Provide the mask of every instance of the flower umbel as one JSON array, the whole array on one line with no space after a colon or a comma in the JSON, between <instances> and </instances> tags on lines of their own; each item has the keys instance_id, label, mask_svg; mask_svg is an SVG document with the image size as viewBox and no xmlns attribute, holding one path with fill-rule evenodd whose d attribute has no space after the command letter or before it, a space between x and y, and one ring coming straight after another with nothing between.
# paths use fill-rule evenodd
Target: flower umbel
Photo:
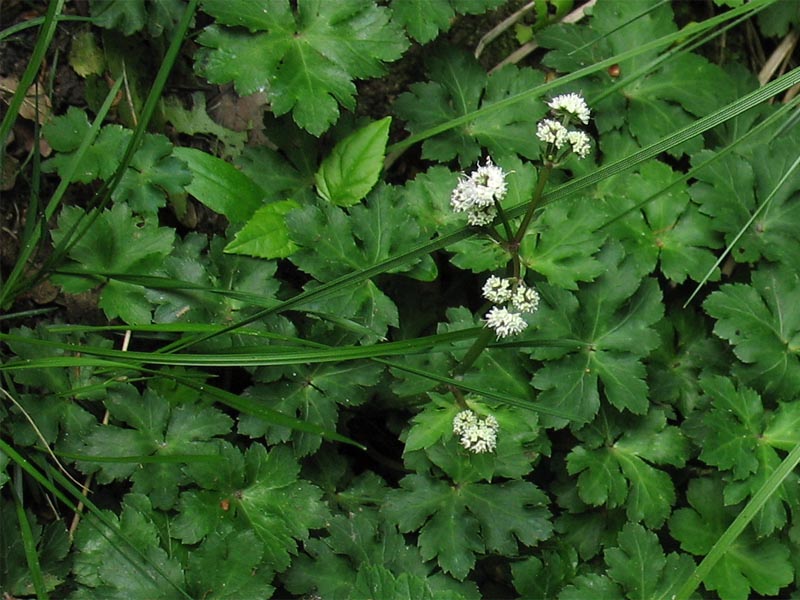
<instances>
[{"instance_id":1,"label":"flower umbel","mask_svg":"<svg viewBox=\"0 0 800 600\"><path fill-rule=\"evenodd\" d=\"M460 437L459 443L466 449L474 453L482 453L491 452L495 449L499 424L494 416L489 415L481 419L471 410L467 409L460 412L453 418L453 432Z\"/></svg>"},{"instance_id":2,"label":"flower umbel","mask_svg":"<svg viewBox=\"0 0 800 600\"><path fill-rule=\"evenodd\" d=\"M511 303L514 308L522 312L532 313L537 310L540 298L536 290L532 288L528 288L525 284L520 282L514 290L511 299Z\"/></svg>"},{"instance_id":3,"label":"flower umbel","mask_svg":"<svg viewBox=\"0 0 800 600\"><path fill-rule=\"evenodd\" d=\"M590 116L590 111L585 101L580 95L573 93L560 95L553 98L548 105L555 114L560 115L568 115L575 118L584 124L588 123Z\"/></svg>"},{"instance_id":4,"label":"flower umbel","mask_svg":"<svg viewBox=\"0 0 800 600\"><path fill-rule=\"evenodd\" d=\"M510 300L512 295L511 280L506 278L502 278L492 275L487 280L482 289L484 298L495 304L502 304Z\"/></svg>"},{"instance_id":5,"label":"flower umbel","mask_svg":"<svg viewBox=\"0 0 800 600\"><path fill-rule=\"evenodd\" d=\"M567 142L569 132L560 122L553 119L544 119L537 124L537 137L542 141L547 143L554 144L558 150Z\"/></svg>"},{"instance_id":6,"label":"flower umbel","mask_svg":"<svg viewBox=\"0 0 800 600\"><path fill-rule=\"evenodd\" d=\"M567 135L567 140L571 146L573 152L581 158L585 158L588 154L590 149L589 141L590 139L588 135L581 131L570 131Z\"/></svg>"},{"instance_id":7,"label":"flower umbel","mask_svg":"<svg viewBox=\"0 0 800 600\"><path fill-rule=\"evenodd\" d=\"M571 123L579 122L587 125L590 115L590 111L584 100L580 95L573 93L555 96L548 104L555 118L544 119L537 124L536 134L539 139L547 144L546 154L548 161L557 162L567 155L570 151L580 158L585 158L590 150L590 138L584 131L568 129Z\"/></svg>"},{"instance_id":8,"label":"flower umbel","mask_svg":"<svg viewBox=\"0 0 800 600\"><path fill-rule=\"evenodd\" d=\"M527 327L527 323L523 318L521 313L531 313L537 310L540 298L535 289L527 287L522 280L515 278L502 278L492 275L487 280L483 287L483 294L486 299L495 304L486 315L486 325L495 330L498 339L519 333Z\"/></svg>"},{"instance_id":9,"label":"flower umbel","mask_svg":"<svg viewBox=\"0 0 800 600\"><path fill-rule=\"evenodd\" d=\"M503 199L507 191L507 186L505 181L506 173L503 169L493 164L490 157L484 165L479 165L477 169L468 176L462 176L451 195L451 206L455 212L467 212L468 221L471 225L478 226L486 225L492 222L497 215L495 204Z\"/></svg>"},{"instance_id":10,"label":"flower umbel","mask_svg":"<svg viewBox=\"0 0 800 600\"><path fill-rule=\"evenodd\" d=\"M510 312L507 308L494 306L486 315L486 322L489 327L495 330L498 338L502 338L520 333L527 327L527 323L518 312Z\"/></svg>"}]
</instances>

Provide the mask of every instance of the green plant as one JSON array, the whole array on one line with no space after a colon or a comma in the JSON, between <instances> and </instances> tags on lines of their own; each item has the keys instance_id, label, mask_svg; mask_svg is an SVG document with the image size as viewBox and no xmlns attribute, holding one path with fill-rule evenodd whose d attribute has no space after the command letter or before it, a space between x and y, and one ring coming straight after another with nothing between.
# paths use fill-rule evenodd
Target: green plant
<instances>
[{"instance_id":1,"label":"green plant","mask_svg":"<svg viewBox=\"0 0 800 600\"><path fill-rule=\"evenodd\" d=\"M579 23L553 22L581 3L557 2L515 15L542 50L524 65L492 66L505 52L470 53L464 40L482 36L524 3L398 0L153 2L92 1L92 41L107 50L109 82L87 78L87 107L68 106L41 129L54 155L30 160L31 201L16 261L3 267L0 391L0 589L8 596L218 598L296 597L353 598L686 598L708 592L726 600L797 592L798 344L797 210L800 188L796 101L777 97L800 82L797 67L761 85L730 49L744 43L743 21L765 41L798 25L792 4L767 0L717 2L710 17L690 3L600 0ZM208 118L203 96L166 97L170 72L200 85L231 83L240 94L262 91L269 105L250 132L232 132ZM42 21L32 62L0 126L4 138L51 43L63 4L54 0ZM73 320L54 304L51 312L26 310L31 292L44 282L57 286L60 302L85 301L97 313ZM120 35L164 58L152 78L135 62L116 64ZM179 52L192 32L199 43L193 56ZM37 204L42 185L54 190L46 206ZM12 43L19 27L0 36L0 43Z\"/></svg>"}]
</instances>

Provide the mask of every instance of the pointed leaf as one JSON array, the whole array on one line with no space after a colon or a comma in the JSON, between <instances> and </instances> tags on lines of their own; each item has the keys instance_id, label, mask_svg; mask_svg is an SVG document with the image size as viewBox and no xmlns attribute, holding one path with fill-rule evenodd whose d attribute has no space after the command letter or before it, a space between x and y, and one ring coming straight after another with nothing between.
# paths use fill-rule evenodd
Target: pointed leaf
<instances>
[{"instance_id":1,"label":"pointed leaf","mask_svg":"<svg viewBox=\"0 0 800 600\"><path fill-rule=\"evenodd\" d=\"M315 176L317 190L322 197L338 206L351 206L361 201L377 182L383 167L391 117L387 117L358 130L336 144L332 151L323 161Z\"/></svg>"}]
</instances>

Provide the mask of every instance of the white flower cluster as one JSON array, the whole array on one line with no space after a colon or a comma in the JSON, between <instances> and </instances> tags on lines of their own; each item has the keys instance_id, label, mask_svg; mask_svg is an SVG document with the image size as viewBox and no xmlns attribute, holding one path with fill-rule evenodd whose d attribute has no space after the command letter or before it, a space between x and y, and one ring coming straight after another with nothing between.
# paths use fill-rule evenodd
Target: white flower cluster
<instances>
[{"instance_id":1,"label":"white flower cluster","mask_svg":"<svg viewBox=\"0 0 800 600\"><path fill-rule=\"evenodd\" d=\"M467 409L460 412L453 418L453 432L460 437L460 444L468 450L474 453L482 453L491 452L495 450L499 424L494 416L489 415L484 418L480 418L471 410Z\"/></svg>"},{"instance_id":2,"label":"white flower cluster","mask_svg":"<svg viewBox=\"0 0 800 600\"><path fill-rule=\"evenodd\" d=\"M498 338L502 338L520 333L527 327L527 323L522 316L522 313L531 313L537 310L539 302L539 296L535 289L527 287L522 281L511 278L501 278L493 275L488 278L482 290L485 298L496 305L506 305L504 306L493 306L486 315L486 322L489 327L494 330Z\"/></svg>"},{"instance_id":3,"label":"white flower cluster","mask_svg":"<svg viewBox=\"0 0 800 600\"><path fill-rule=\"evenodd\" d=\"M572 93L557 96L550 101L548 105L553 112L558 115L568 115L577 119L584 125L588 123L590 116L590 111L585 101L579 94Z\"/></svg>"},{"instance_id":4,"label":"white flower cluster","mask_svg":"<svg viewBox=\"0 0 800 600\"><path fill-rule=\"evenodd\" d=\"M542 141L550 145L554 151L547 153L554 157L563 148L567 148L581 158L585 158L590 150L590 138L585 132L578 130L571 130L567 127L573 122L578 121L583 124L587 124L590 116L590 111L582 97L574 92L554 97L548 104L554 116L558 117L562 120L549 118L541 120L537 125L537 137Z\"/></svg>"},{"instance_id":5,"label":"white flower cluster","mask_svg":"<svg viewBox=\"0 0 800 600\"><path fill-rule=\"evenodd\" d=\"M520 333L528 326L520 313L513 312L504 307L493 306L486 315L486 323L492 329L494 329L498 338L502 338Z\"/></svg>"},{"instance_id":6,"label":"white flower cluster","mask_svg":"<svg viewBox=\"0 0 800 600\"><path fill-rule=\"evenodd\" d=\"M493 164L489 157L484 165L480 165L471 175L462 177L451 195L451 206L455 212L466 212L469 224L475 226L487 225L493 221L497 214L494 202L500 202L507 192L507 186L505 180L506 174L503 169Z\"/></svg>"}]
</instances>

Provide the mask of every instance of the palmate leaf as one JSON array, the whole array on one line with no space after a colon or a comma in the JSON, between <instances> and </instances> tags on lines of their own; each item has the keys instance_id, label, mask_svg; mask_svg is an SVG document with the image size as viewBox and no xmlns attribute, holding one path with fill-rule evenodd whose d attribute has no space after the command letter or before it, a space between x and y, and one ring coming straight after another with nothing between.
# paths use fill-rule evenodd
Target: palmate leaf
<instances>
[{"instance_id":1,"label":"palmate leaf","mask_svg":"<svg viewBox=\"0 0 800 600\"><path fill-rule=\"evenodd\" d=\"M424 44L436 38L440 32L445 32L449 30L456 14L480 14L498 6L502 4L504 0L444 0L433 2L429 0L392 0L391 5L393 13L393 19L403 25L411 36L417 41Z\"/></svg>"},{"instance_id":2,"label":"palmate leaf","mask_svg":"<svg viewBox=\"0 0 800 600\"><path fill-rule=\"evenodd\" d=\"M389 186L381 185L369 195L365 203L351 208L347 211L327 204L310 205L286 215L290 238L302 248L289 257L298 267L321 282L327 282L339 276L374 265L397 254L400 250L420 241L425 237L416 221L405 209L397 190ZM410 276L425 280L435 277L435 268L429 256L419 261L390 272L409 272Z\"/></svg>"},{"instance_id":3,"label":"palmate leaf","mask_svg":"<svg viewBox=\"0 0 800 600\"><path fill-rule=\"evenodd\" d=\"M433 591L426 581L421 577L403 573L396 577L387 569L379 565L366 565L359 569L354 587L350 592L349 599L358 600L362 598L384 598L394 600L432 600L440 598L444 600L463 600L464 596L453 591Z\"/></svg>"},{"instance_id":4,"label":"palmate leaf","mask_svg":"<svg viewBox=\"0 0 800 600\"><path fill-rule=\"evenodd\" d=\"M312 204L291 212L286 217L290 238L300 248L289 257L294 264L320 282L326 282L340 276L367 268L397 254L401 250L428 237L401 203L402 198L396 189L382 184L370 194L365 203L350 208L348 212L326 203ZM397 306L371 281L365 281L359 285L347 287L321 300L306 303L302 306L306 311L322 313L337 320L346 319L353 321L352 329L363 339L372 342L385 337L389 326L398 326ZM428 281L436 277L436 265L428 255L390 271L403 272L414 278ZM310 282L305 289L313 289L318 283Z\"/></svg>"},{"instance_id":5,"label":"palmate leaf","mask_svg":"<svg viewBox=\"0 0 800 600\"><path fill-rule=\"evenodd\" d=\"M83 156L73 176L73 180L85 183L98 179L108 180L113 174L121 160L132 132L118 125L109 125L102 128L95 140ZM78 150L82 140L89 134L91 127L86 112L71 106L65 115L54 117L43 127L43 134L57 154L42 165L45 172L66 172L72 159L73 153Z\"/></svg>"},{"instance_id":6,"label":"palmate leaf","mask_svg":"<svg viewBox=\"0 0 800 600\"><path fill-rule=\"evenodd\" d=\"M622 529L619 534L617 547L607 549L604 553L605 562L608 567L608 576L624 589L626 598L647 599L672 599L676 590L686 579L695 567L693 560L686 555L672 553L665 555L655 533L647 530L638 524L628 523Z\"/></svg>"},{"instance_id":7,"label":"palmate leaf","mask_svg":"<svg viewBox=\"0 0 800 600\"><path fill-rule=\"evenodd\" d=\"M321 527L328 515L328 510L320 500L322 493L316 486L298 478L300 468L287 446L274 447L269 453L262 445L254 445L247 452L245 465L248 484L235 496L243 515L263 543L267 563L276 570L284 570L290 563L289 553L296 553L295 539L307 539L310 529Z\"/></svg>"},{"instance_id":8,"label":"palmate leaf","mask_svg":"<svg viewBox=\"0 0 800 600\"><path fill-rule=\"evenodd\" d=\"M212 238L209 249L207 236L191 232L177 243L171 255L164 259L156 273L167 278L199 287L201 289L149 289L145 297L156 307L153 318L156 323L215 323L226 322L240 315L250 314L259 308L244 300L220 294L207 293L203 290L229 290L257 295L261 302L270 302L275 296L280 283L273 276L278 266L273 262L224 253L225 240L221 237ZM267 326L273 332L294 335L294 328L283 316L268 317L263 325L253 324L253 328ZM214 342L214 351L219 349L230 338L216 338Z\"/></svg>"},{"instance_id":9,"label":"palmate leaf","mask_svg":"<svg viewBox=\"0 0 800 600\"><path fill-rule=\"evenodd\" d=\"M535 87L543 82L542 75L530 69L508 66L488 76L476 60L467 54L450 48L441 48L427 65L431 82L411 84L411 91L401 95L395 104L395 112L406 121L409 132L416 133L493 104L507 97ZM493 156L503 156L515 153L528 158L537 158L539 154L539 141L532 133L536 128L536 123L547 111L545 104L540 99L525 99L512 106L475 119L468 123L425 141L422 146L423 157L445 162L457 157L463 167L474 164L481 156L482 146Z\"/></svg>"},{"instance_id":10,"label":"palmate leaf","mask_svg":"<svg viewBox=\"0 0 800 600\"><path fill-rule=\"evenodd\" d=\"M171 250L174 238L174 230L166 227L158 227L154 221L135 218L127 204L120 203L101 213L93 224L69 250L68 255L73 262L67 266L82 273L102 275L107 273L138 274L151 274ZM108 281L101 292L99 304L109 318L119 317L129 324L149 322L151 309L143 287L118 281ZM78 207L65 207L58 219L58 228L51 232L54 242L58 244L81 219L86 218L86 213ZM76 293L88 290L96 284L92 279L62 275L53 278L68 292Z\"/></svg>"},{"instance_id":11,"label":"palmate leaf","mask_svg":"<svg viewBox=\"0 0 800 600\"><path fill-rule=\"evenodd\" d=\"M449 1L437 2L430 2L426 0L393 0L391 4L394 20L404 26L412 38L421 43L425 43L434 39L440 32L448 30L455 15L454 10Z\"/></svg>"},{"instance_id":12,"label":"palmate leaf","mask_svg":"<svg viewBox=\"0 0 800 600\"><path fill-rule=\"evenodd\" d=\"M201 545L189 553L186 577L188 590L195 597L201 597L211 600L235 600L243 598L269 598L275 589L269 582L274 578L270 570L262 564L263 551L260 546L259 540L254 531L239 531L227 524L212 533ZM224 562L224 568L220 568L221 558Z\"/></svg>"},{"instance_id":13,"label":"palmate leaf","mask_svg":"<svg viewBox=\"0 0 800 600\"><path fill-rule=\"evenodd\" d=\"M701 445L700 459L707 464L729 471L731 475L725 477L724 500L726 505L737 504L755 494L782 461L776 450L788 450L800 443L800 432L795 428L800 418L800 410L794 402L780 403L778 410L770 413L764 410L760 396L753 390L743 386L735 387L731 380L720 376L701 379L701 387L710 401L707 410L694 412L684 424L685 431ZM799 498L794 483L788 483L781 486L768 498L763 507L751 521L759 535L768 535L787 524L787 507L793 506ZM792 476L791 481L796 483L796 476Z\"/></svg>"},{"instance_id":14,"label":"palmate leaf","mask_svg":"<svg viewBox=\"0 0 800 600\"><path fill-rule=\"evenodd\" d=\"M656 534L635 523L626 523L619 532L616 546L607 548L604 552L606 570L601 574L589 574L576 577L558 596L560 600L579 600L586 598L620 599L625 598L643 600L668 600L675 597L675 592L692 572L695 566L694 562L688 555L675 553L665 554Z\"/></svg>"},{"instance_id":15,"label":"palmate leaf","mask_svg":"<svg viewBox=\"0 0 800 600\"><path fill-rule=\"evenodd\" d=\"M336 121L339 115L339 105L352 110L356 89L353 81L382 74L384 62L397 60L409 45L400 27L390 21L390 11L367 0L346 0L339 2L304 0L290 4L289 0L273 0L266 9L247 0L205 0L202 8L216 19L216 24L206 28L197 39L203 47L196 56L196 69L212 83L233 83L238 93L245 95L265 90L276 116L291 112L296 123L314 135L320 135Z\"/></svg>"},{"instance_id":16,"label":"palmate leaf","mask_svg":"<svg viewBox=\"0 0 800 600\"><path fill-rule=\"evenodd\" d=\"M587 598L602 598L610 600L621 599L625 597L619 587L607 576L596 574L589 574L576 577L570 585L566 586L558 596L559 600L583 600Z\"/></svg>"},{"instance_id":17,"label":"palmate leaf","mask_svg":"<svg viewBox=\"0 0 800 600\"><path fill-rule=\"evenodd\" d=\"M192 182L192 174L188 169L186 163L172 155L173 146L165 136L149 135L144 138L142 144L134 155L119 184L112 193L112 197L115 202L126 201L133 210L143 214L153 214L166 205L166 194L174 195L182 192L185 186Z\"/></svg>"},{"instance_id":18,"label":"palmate leaf","mask_svg":"<svg viewBox=\"0 0 800 600\"><path fill-rule=\"evenodd\" d=\"M336 430L339 407L357 406L367 400L369 387L378 381L382 368L375 363L347 362L310 365L296 365L279 380L268 384L260 384L247 389L245 394L259 401L267 401L271 409L330 430ZM292 440L294 449L298 457L311 454L319 449L322 441L321 436L269 424L256 417L243 415L239 421L239 432L252 437L265 436L272 444Z\"/></svg>"},{"instance_id":19,"label":"palmate leaf","mask_svg":"<svg viewBox=\"0 0 800 600\"><path fill-rule=\"evenodd\" d=\"M658 50L649 50L619 63L620 77L636 76L627 82L623 79L621 94L615 94L592 106L593 116L600 131L607 132L613 129L625 129L643 148L683 126L733 100L731 80L722 69L696 54L679 54L643 74L639 71L649 67L658 56ZM538 42L553 49L542 61L564 72L571 72L677 31L671 6L658 0L633 0L623 3L599 2L588 25L566 28L562 26L544 31ZM607 73L599 73L582 82L580 89L589 97L603 92L611 80ZM695 138L668 150L675 156L701 149L702 140Z\"/></svg>"},{"instance_id":20,"label":"palmate leaf","mask_svg":"<svg viewBox=\"0 0 800 600\"><path fill-rule=\"evenodd\" d=\"M788 173L800 152L800 129L795 127L777 136L773 128L697 172L697 181L690 189L691 196L702 212L712 217L711 226L724 235L726 243L731 244L759 208L769 199L769 203L736 243L730 255L739 262L756 262L760 257L794 267L796 245L800 240L798 225L800 221L800 205L797 201L797 193L800 188L800 174L797 170L778 188L781 179ZM705 150L692 156L692 164L702 163L714 155L712 151Z\"/></svg>"},{"instance_id":21,"label":"palmate leaf","mask_svg":"<svg viewBox=\"0 0 800 600\"><path fill-rule=\"evenodd\" d=\"M605 235L597 230L604 221L604 215L599 211L586 208L587 198L578 198L574 201L554 203L545 207L523 240L520 249L520 259L531 271L543 275L550 284L576 291L578 281L591 281L603 272L604 266L595 256L605 240Z\"/></svg>"},{"instance_id":22,"label":"palmate leaf","mask_svg":"<svg viewBox=\"0 0 800 600\"><path fill-rule=\"evenodd\" d=\"M760 445L758 439L764 427L765 416L760 397L754 390L744 387L736 389L730 379L720 376L701 379L701 386L710 401L708 409L704 411L698 411L684 424L691 436L703 442L699 458L708 464L732 471L733 479L744 479L758 470L759 462L755 454L756 448Z\"/></svg>"},{"instance_id":23,"label":"palmate leaf","mask_svg":"<svg viewBox=\"0 0 800 600\"><path fill-rule=\"evenodd\" d=\"M149 390L140 397L133 386L124 385L110 392L106 405L114 422L128 424L128 429L114 424L97 426L77 442L70 442L68 449L88 457L95 456L104 459L129 456L216 455L218 446L212 438L229 433L233 420L215 408L186 405L173 407L161 396ZM77 463L83 472L99 471L99 480L103 482L131 477L134 492L148 495L155 508L170 509L177 499L179 486L187 482L182 464L174 462L152 462L145 464L126 462L104 462L92 463L90 458Z\"/></svg>"},{"instance_id":24,"label":"palmate leaf","mask_svg":"<svg viewBox=\"0 0 800 600\"><path fill-rule=\"evenodd\" d=\"M631 260L621 262L618 247L610 246L599 256L607 271L593 283L582 286L577 295L543 284L540 288L543 303L535 317L537 328L525 337L535 345L537 341L568 340L569 344L555 347L549 344L528 350L533 358L545 361L542 367L536 370L532 383L540 392L536 400L547 406L571 412L579 417L578 423L586 423L592 419L600 407L599 383L603 384L604 398L619 410L626 409L637 414L645 414L649 408L644 366L641 361L658 343L658 336L651 326L662 317L661 294L655 281L647 280L641 281ZM567 424L562 420L542 415L545 424L561 426Z\"/></svg>"},{"instance_id":25,"label":"palmate leaf","mask_svg":"<svg viewBox=\"0 0 800 600\"><path fill-rule=\"evenodd\" d=\"M120 516L107 512L104 516L121 531L125 538L134 548L121 541L109 527L89 523L84 519L77 530L74 543L76 549L73 573L82 588L72 597L82 599L101 597L117 600L133 597L155 597L169 599L185 598L180 589L183 585L184 575L177 557L168 555L162 546L162 538L155 521L157 517L147 497L139 494L127 494L124 499Z\"/></svg>"},{"instance_id":26,"label":"palmate leaf","mask_svg":"<svg viewBox=\"0 0 800 600\"><path fill-rule=\"evenodd\" d=\"M90 273L150 273L171 250L175 232L167 228L157 227L154 223L133 218L130 209L123 204L102 212L91 228L72 246L68 254L70 258L78 263L83 271ZM58 228L51 233L56 243L60 242L67 230L71 229L79 219L85 216L84 211L77 207L64 207L58 222Z\"/></svg>"},{"instance_id":27,"label":"palmate leaf","mask_svg":"<svg viewBox=\"0 0 800 600\"><path fill-rule=\"evenodd\" d=\"M93 20L98 26L121 31L124 35L129 36L147 26L147 33L154 37L160 36L165 30L170 30L179 19L185 6L178 0L156 0L149 2L142 0L91 0L90 5Z\"/></svg>"},{"instance_id":28,"label":"palmate leaf","mask_svg":"<svg viewBox=\"0 0 800 600\"><path fill-rule=\"evenodd\" d=\"M597 435L600 425L590 424L576 434L586 443L574 447L567 457L567 470L570 475L578 475L577 484L579 498L588 504L610 508L625 506L628 518L633 522L643 521L650 527L658 527L666 520L676 499L674 486L669 475L658 467L664 465L682 467L689 456L687 441L678 428L667 425L663 411L654 409L644 418L623 422L610 411L605 412L599 420L607 431L602 435Z\"/></svg>"},{"instance_id":29,"label":"palmate leaf","mask_svg":"<svg viewBox=\"0 0 800 600\"><path fill-rule=\"evenodd\" d=\"M751 272L751 284L728 284L711 294L703 305L706 312L717 320L713 333L732 344L734 353L747 366L741 371L748 382L757 383L763 390L782 398L794 397L800 383L800 362L796 351L800 338L800 278L795 270L779 267L765 267Z\"/></svg>"},{"instance_id":30,"label":"palmate leaf","mask_svg":"<svg viewBox=\"0 0 800 600\"><path fill-rule=\"evenodd\" d=\"M423 559L429 560L435 557L440 567L458 579L463 581L475 564L476 554L490 551L515 552L519 542L532 547L552 534L549 512L544 508L546 497L533 483L522 481L511 481L501 484L464 483L454 487L445 482L422 475L413 474L402 478L400 488L389 493L383 512L389 521L397 524L401 532L419 531L418 545Z\"/></svg>"},{"instance_id":31,"label":"palmate leaf","mask_svg":"<svg viewBox=\"0 0 800 600\"><path fill-rule=\"evenodd\" d=\"M625 215L609 227L608 232L625 246L626 250L638 263L642 273L651 273L660 261L661 272L669 279L680 284L688 277L699 282L711 271L711 280L718 278L720 272L716 269L712 270L716 258L711 249L720 247L721 241L712 226L712 220L700 212L690 200L685 184L681 184L661 194L679 176L667 165L656 160L642 164L638 172L615 177L602 186L605 208L609 220Z\"/></svg>"},{"instance_id":32,"label":"palmate leaf","mask_svg":"<svg viewBox=\"0 0 800 600\"><path fill-rule=\"evenodd\" d=\"M229 526L238 532L249 531L255 533L263 553L263 565L271 571L278 572L285 570L291 562L291 555L297 553L297 540L308 540L309 530L322 527L329 516L328 510L321 500L322 492L318 487L299 477L300 468L289 446L277 446L268 451L263 446L254 442L244 454L230 445L222 446L222 461L215 464L199 463L191 466L192 475L205 490L192 489L182 492L177 508L179 513L174 522L173 535L185 543L190 544L213 538L213 532Z\"/></svg>"},{"instance_id":33,"label":"palmate leaf","mask_svg":"<svg viewBox=\"0 0 800 600\"><path fill-rule=\"evenodd\" d=\"M723 600L745 600L752 596L751 591L765 595L776 595L779 590L793 581L794 575L787 546L774 537L756 537L752 531L746 529L721 557L703 581L707 590L715 590ZM723 533L735 514L734 510L724 507L721 481L709 479L694 479L689 484L687 498L691 507L676 510L669 522L670 535L680 543L682 549L696 555L706 555Z\"/></svg>"},{"instance_id":34,"label":"palmate leaf","mask_svg":"<svg viewBox=\"0 0 800 600\"><path fill-rule=\"evenodd\" d=\"M576 551L560 538L556 538L554 549L542 549L535 555L512 563L511 568L514 586L521 598L554 598L558 592L564 587L564 581L574 580L578 557Z\"/></svg>"},{"instance_id":35,"label":"palmate leaf","mask_svg":"<svg viewBox=\"0 0 800 600\"><path fill-rule=\"evenodd\" d=\"M147 133L124 173L119 185L111 194L115 202L126 201L134 211L144 214L155 214L158 209L166 205L166 195L181 193L185 185L190 183L192 175L183 161L173 155L173 146L165 136ZM83 156L71 180L88 183L97 179L108 180L118 168L133 132L118 125L109 125L102 128L96 139ZM74 154L91 128L85 112L71 107L64 116L55 117L44 127L43 132L58 154L43 164L43 171L56 172L63 177L69 168Z\"/></svg>"},{"instance_id":36,"label":"palmate leaf","mask_svg":"<svg viewBox=\"0 0 800 600\"><path fill-rule=\"evenodd\" d=\"M423 231L431 237L435 234L442 234L464 226L464 216L454 212L450 204L450 197L457 184L459 175L442 166L434 166L424 173L420 173L412 180L406 183L401 193L401 201L408 211L416 220ZM514 174L510 172L509 181L513 178Z\"/></svg>"},{"instance_id":37,"label":"palmate leaf","mask_svg":"<svg viewBox=\"0 0 800 600\"><path fill-rule=\"evenodd\" d=\"M469 582L461 583L438 572L431 573L430 565L423 562L418 547L409 543L397 530L397 526L382 519L378 509L389 489L381 479L369 471L355 479L351 486L337 493L337 497L343 501L346 511L335 515L326 523L327 537L315 536L304 543L305 553L300 554L283 577L287 589L297 595L315 593L325 598L335 599L373 597L384 598L383 594L372 595L362 589L358 592L353 592L353 581L379 566L382 573L380 579L391 586L403 577L408 577L419 588L421 597L433 591L434 597L455 598L478 598L477 586Z\"/></svg>"},{"instance_id":38,"label":"palmate leaf","mask_svg":"<svg viewBox=\"0 0 800 600\"><path fill-rule=\"evenodd\" d=\"M700 375L709 372L719 372L729 364L730 356L725 351L721 341L711 335L701 315L691 308L681 310L668 310L666 318L656 325L662 342L648 358L648 379L652 396L661 402L674 404L684 416L689 415L695 408L701 395L699 383Z\"/></svg>"}]
</instances>

